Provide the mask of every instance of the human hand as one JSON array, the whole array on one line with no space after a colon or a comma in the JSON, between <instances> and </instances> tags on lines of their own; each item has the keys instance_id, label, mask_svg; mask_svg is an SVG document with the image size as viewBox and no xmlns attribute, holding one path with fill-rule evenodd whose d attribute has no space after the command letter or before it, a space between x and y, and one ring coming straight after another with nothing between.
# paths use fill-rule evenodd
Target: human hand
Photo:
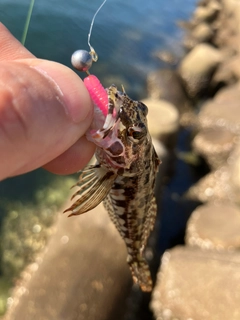
<instances>
[{"instance_id":1,"label":"human hand","mask_svg":"<svg viewBox=\"0 0 240 320\"><path fill-rule=\"evenodd\" d=\"M0 152L1 156L0 167L0 180L12 176L28 172L42 166L53 173L62 174L69 174L77 171L87 164L94 152L95 146L85 138L84 134L92 122L93 110L89 95L81 79L70 69L56 62L38 59L19 43L0 22L0 142Z\"/></svg>"}]
</instances>

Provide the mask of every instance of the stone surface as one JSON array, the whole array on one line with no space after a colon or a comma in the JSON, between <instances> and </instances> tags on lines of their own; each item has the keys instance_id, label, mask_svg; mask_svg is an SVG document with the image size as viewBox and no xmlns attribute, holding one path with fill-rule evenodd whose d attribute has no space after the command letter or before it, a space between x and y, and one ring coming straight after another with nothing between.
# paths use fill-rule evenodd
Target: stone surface
<instances>
[{"instance_id":1,"label":"stone surface","mask_svg":"<svg viewBox=\"0 0 240 320\"><path fill-rule=\"evenodd\" d=\"M93 210L81 216L69 218L65 215L61 215L57 222L57 230L50 240L45 254L40 258L24 272L24 278L18 284L8 302L12 305L3 320L52 320L111 319L117 315L120 320L126 296L131 287L132 283L130 272L126 262L126 247L102 206L102 204Z\"/></svg>"},{"instance_id":2,"label":"stone surface","mask_svg":"<svg viewBox=\"0 0 240 320\"><path fill-rule=\"evenodd\" d=\"M180 124L184 126L187 125L193 121L194 115L190 102L183 87L182 81L180 77L176 71L168 69L160 69L162 70L153 71L149 73L147 80L148 94L150 98L165 100L173 104L178 109L180 116Z\"/></svg>"},{"instance_id":3,"label":"stone surface","mask_svg":"<svg viewBox=\"0 0 240 320\"><path fill-rule=\"evenodd\" d=\"M209 1L207 6L198 6L195 11L192 19L198 23L204 21L211 21L215 18L217 14L220 9L220 4L215 1Z\"/></svg>"},{"instance_id":4,"label":"stone surface","mask_svg":"<svg viewBox=\"0 0 240 320\"><path fill-rule=\"evenodd\" d=\"M148 93L149 97L154 99L158 99L165 100L171 103L176 107L179 112L180 117L179 121L181 126L185 126L192 125L192 123L195 123L195 114L192 108L191 102L189 100L183 87L182 81L180 77L176 71L168 69L160 69L162 70L154 71L150 72L147 79Z\"/></svg>"},{"instance_id":5,"label":"stone surface","mask_svg":"<svg viewBox=\"0 0 240 320\"><path fill-rule=\"evenodd\" d=\"M190 98L203 98L207 96L211 96L217 91L215 97L205 102L200 106L200 110L195 128L199 130L193 142L194 151L206 159L212 171L205 176L189 189L185 196L189 199L205 203L196 209L189 220L186 233L187 246L174 248L164 254L155 289L153 293L151 306L156 320L240 320L240 255L239 251L240 241L240 210L237 204L240 204L240 81L240 61L239 57L240 49L240 2L236 0L201 0L191 21L187 26L187 36L184 43L188 49L193 49L183 59L179 66L179 73L183 80L187 92ZM205 43L196 43L211 41L212 46Z\"/></svg>"},{"instance_id":6,"label":"stone surface","mask_svg":"<svg viewBox=\"0 0 240 320\"><path fill-rule=\"evenodd\" d=\"M202 43L195 46L193 50L184 57L179 67L179 72L185 84L189 96L193 98L207 88L213 73L222 60L223 58L221 52L210 45Z\"/></svg>"},{"instance_id":7,"label":"stone surface","mask_svg":"<svg viewBox=\"0 0 240 320\"><path fill-rule=\"evenodd\" d=\"M230 68L230 63L226 62L223 62L218 68L214 74L212 79L211 82L211 86L216 90L219 88L230 85L235 84L237 79L231 67Z\"/></svg>"},{"instance_id":8,"label":"stone surface","mask_svg":"<svg viewBox=\"0 0 240 320\"><path fill-rule=\"evenodd\" d=\"M220 102L216 100L211 100L203 105L199 113L199 123L202 128L207 128L215 126L221 127L232 132L232 133L236 134L240 133L240 103L238 99L234 96L232 100L227 102Z\"/></svg>"},{"instance_id":9,"label":"stone surface","mask_svg":"<svg viewBox=\"0 0 240 320\"><path fill-rule=\"evenodd\" d=\"M232 203L212 203L214 202L203 205L196 208L189 219L186 231L186 244L193 246L197 246L203 249L231 250L240 248L240 208Z\"/></svg>"},{"instance_id":10,"label":"stone surface","mask_svg":"<svg viewBox=\"0 0 240 320\"><path fill-rule=\"evenodd\" d=\"M233 75L234 76L235 76L237 80L240 80L240 55L238 54L228 61L228 67L231 71Z\"/></svg>"},{"instance_id":11,"label":"stone surface","mask_svg":"<svg viewBox=\"0 0 240 320\"><path fill-rule=\"evenodd\" d=\"M196 183L190 187L185 196L191 200L203 202L203 203L213 201L237 201L238 195L234 191L233 185L231 184L230 179L231 175L229 171L229 167L227 165L221 167L216 170L209 173L202 178Z\"/></svg>"},{"instance_id":12,"label":"stone surface","mask_svg":"<svg viewBox=\"0 0 240 320\"><path fill-rule=\"evenodd\" d=\"M218 201L232 201L233 203L240 204L240 146L239 137L236 137L235 146L224 165L211 172L202 178L196 183L190 187L186 194L186 196L193 200L197 200L201 202Z\"/></svg>"},{"instance_id":13,"label":"stone surface","mask_svg":"<svg viewBox=\"0 0 240 320\"><path fill-rule=\"evenodd\" d=\"M150 98L157 99L166 100L176 106L180 113L181 114L189 109L189 105L190 103L185 92L180 78L176 71L168 69L163 69L159 70L150 72L148 76L147 81L148 94Z\"/></svg>"},{"instance_id":14,"label":"stone surface","mask_svg":"<svg viewBox=\"0 0 240 320\"><path fill-rule=\"evenodd\" d=\"M156 320L231 320L240 320L240 254L237 252L232 253L224 252L220 253L208 251L203 251L188 247L177 247L166 252L162 259L162 265L158 275L157 283L154 289L151 305Z\"/></svg>"},{"instance_id":15,"label":"stone surface","mask_svg":"<svg viewBox=\"0 0 240 320\"><path fill-rule=\"evenodd\" d=\"M235 201L239 203L240 203L240 150L239 137L238 139L238 144L235 149L234 151L231 155L228 160L229 168L229 182L232 187L233 190L235 195Z\"/></svg>"},{"instance_id":16,"label":"stone surface","mask_svg":"<svg viewBox=\"0 0 240 320\"><path fill-rule=\"evenodd\" d=\"M239 29L240 15L240 10L238 1L234 0L222 0L221 3L222 9L216 22L217 27L217 31L214 42L216 45L224 50L226 49L236 53L239 52L239 35L240 27Z\"/></svg>"},{"instance_id":17,"label":"stone surface","mask_svg":"<svg viewBox=\"0 0 240 320\"><path fill-rule=\"evenodd\" d=\"M149 130L151 134L154 138L158 139L168 147L174 147L176 140L176 135L178 131L179 125L179 113L174 105L164 100L161 100L149 98L141 101L147 105L149 110L148 117L148 124Z\"/></svg>"},{"instance_id":18,"label":"stone surface","mask_svg":"<svg viewBox=\"0 0 240 320\"><path fill-rule=\"evenodd\" d=\"M190 31L188 34L186 34L183 40L183 46L187 52L191 51L195 46L199 44L199 42L192 36L191 35Z\"/></svg>"},{"instance_id":19,"label":"stone surface","mask_svg":"<svg viewBox=\"0 0 240 320\"><path fill-rule=\"evenodd\" d=\"M203 22L199 24L192 30L191 35L197 42L206 42L210 41L214 34L213 30L212 29L209 24Z\"/></svg>"},{"instance_id":20,"label":"stone surface","mask_svg":"<svg viewBox=\"0 0 240 320\"><path fill-rule=\"evenodd\" d=\"M194 151L204 157L211 168L215 169L225 164L227 160L235 145L236 137L234 134L229 131L222 129L224 128L220 128L214 127L216 128L209 128L201 130L195 137L192 144Z\"/></svg>"},{"instance_id":21,"label":"stone surface","mask_svg":"<svg viewBox=\"0 0 240 320\"><path fill-rule=\"evenodd\" d=\"M234 29L235 33L236 34L240 35L240 28L239 24L240 20L240 5L238 1L234 0L223 0L222 3L223 8L226 18L232 17L229 19L232 23L232 28ZM239 46L238 42L237 44L236 42L236 46Z\"/></svg>"},{"instance_id":22,"label":"stone surface","mask_svg":"<svg viewBox=\"0 0 240 320\"><path fill-rule=\"evenodd\" d=\"M218 103L223 103L228 104L231 102L240 101L240 82L237 82L237 83L225 87L219 90L214 97L214 101Z\"/></svg>"}]
</instances>

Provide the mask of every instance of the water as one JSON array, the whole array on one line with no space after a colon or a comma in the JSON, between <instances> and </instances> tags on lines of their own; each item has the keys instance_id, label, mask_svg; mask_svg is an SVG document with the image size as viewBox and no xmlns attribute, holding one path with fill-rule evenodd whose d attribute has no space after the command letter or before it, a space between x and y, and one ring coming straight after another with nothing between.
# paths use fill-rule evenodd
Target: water
<instances>
[{"instance_id":1,"label":"water","mask_svg":"<svg viewBox=\"0 0 240 320\"><path fill-rule=\"evenodd\" d=\"M195 6L196 0L149 0L145 1L139 0L108 0L96 18L93 30L91 42L99 56L99 62L92 67L92 71L100 78L105 86L109 86L113 80L116 85L123 84L127 92L140 99L147 93L144 89L145 80L148 72L161 66L160 61L153 57L153 51L161 49L168 50L178 55L182 53L181 43L182 31L176 26L176 20L187 19ZM66 2L65 0L36 0L32 15L31 22L25 46L38 57L57 61L69 66L72 52L78 49L88 49L87 42L87 37L91 20L101 1L97 0L86 1L82 0L74 0ZM0 19L18 39L20 39L24 25L30 0L2 0L0 7Z\"/></svg>"}]
</instances>

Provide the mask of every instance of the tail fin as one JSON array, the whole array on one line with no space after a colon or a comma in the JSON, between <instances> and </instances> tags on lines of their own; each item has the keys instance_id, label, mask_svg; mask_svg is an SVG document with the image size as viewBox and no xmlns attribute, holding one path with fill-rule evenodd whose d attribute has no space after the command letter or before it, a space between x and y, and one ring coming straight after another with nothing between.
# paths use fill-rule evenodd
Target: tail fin
<instances>
[{"instance_id":1,"label":"tail fin","mask_svg":"<svg viewBox=\"0 0 240 320\"><path fill-rule=\"evenodd\" d=\"M152 290L152 282L150 270L146 260L142 257L138 257L134 259L131 255L128 255L127 261L130 267L130 268L134 282L138 284L143 292L151 292Z\"/></svg>"}]
</instances>

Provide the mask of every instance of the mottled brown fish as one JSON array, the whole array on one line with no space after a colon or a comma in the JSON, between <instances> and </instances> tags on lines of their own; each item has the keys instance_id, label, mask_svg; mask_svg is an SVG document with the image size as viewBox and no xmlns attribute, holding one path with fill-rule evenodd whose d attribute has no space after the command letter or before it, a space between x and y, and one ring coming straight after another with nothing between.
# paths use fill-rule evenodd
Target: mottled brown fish
<instances>
[{"instance_id":1,"label":"mottled brown fish","mask_svg":"<svg viewBox=\"0 0 240 320\"><path fill-rule=\"evenodd\" d=\"M158 168L160 162L156 153L148 130L146 117L148 112L147 107L142 103L138 101L134 101L127 96L125 92L119 92L113 84L107 89L108 101L108 112L106 118L101 117L100 123L96 125L102 129L91 129L86 136L97 145L96 152L97 164L88 166L81 172L77 185L79 189L72 197L80 196L72 206L65 211L71 211L70 216L74 215L78 215L88 211L95 207L102 201L112 220L116 226L126 245L128 253L127 261L130 267L134 282L139 284L143 291L152 291L152 283L151 276L148 265L143 255L144 251L150 232L153 228L157 209L154 194L155 179Z\"/></svg>"}]
</instances>

